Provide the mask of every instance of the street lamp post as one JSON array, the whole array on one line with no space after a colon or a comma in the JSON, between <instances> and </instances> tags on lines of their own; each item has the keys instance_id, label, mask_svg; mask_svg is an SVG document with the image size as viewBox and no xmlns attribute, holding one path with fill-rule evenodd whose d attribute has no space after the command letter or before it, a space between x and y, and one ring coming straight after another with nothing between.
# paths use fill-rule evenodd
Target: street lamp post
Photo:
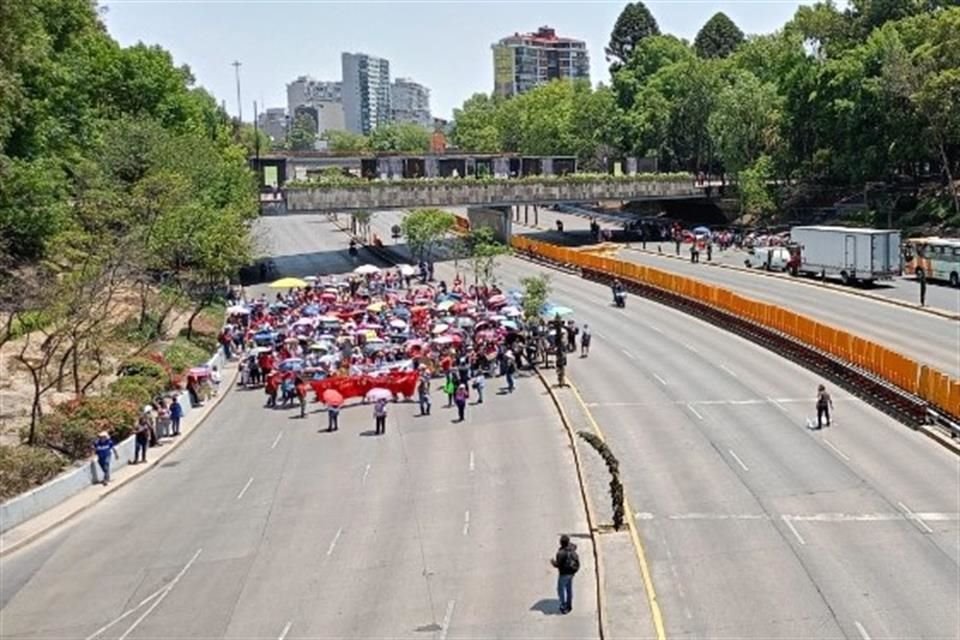
<instances>
[{"instance_id":1,"label":"street lamp post","mask_svg":"<svg viewBox=\"0 0 960 640\"><path fill-rule=\"evenodd\" d=\"M235 69L235 74L237 95L238 115L238 122L242 123L242 105L241 98L240 75L240 67L242 63L239 61L235 61L231 64Z\"/></svg>"}]
</instances>

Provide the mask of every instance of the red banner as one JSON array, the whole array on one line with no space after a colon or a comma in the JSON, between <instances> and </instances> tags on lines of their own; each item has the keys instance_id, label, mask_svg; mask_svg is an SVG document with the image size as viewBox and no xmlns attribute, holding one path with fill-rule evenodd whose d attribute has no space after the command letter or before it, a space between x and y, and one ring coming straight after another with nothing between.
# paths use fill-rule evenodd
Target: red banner
<instances>
[{"instance_id":1,"label":"red banner","mask_svg":"<svg viewBox=\"0 0 960 640\"><path fill-rule=\"evenodd\" d=\"M344 376L332 377L321 380L314 380L309 382L315 393L315 401L322 402L322 393L328 389L333 389L339 392L345 400L351 398L364 397L371 389L378 388L389 389L395 396L402 395L408 398L414 397L417 387L419 374L415 372L399 372L375 376Z\"/></svg>"}]
</instances>

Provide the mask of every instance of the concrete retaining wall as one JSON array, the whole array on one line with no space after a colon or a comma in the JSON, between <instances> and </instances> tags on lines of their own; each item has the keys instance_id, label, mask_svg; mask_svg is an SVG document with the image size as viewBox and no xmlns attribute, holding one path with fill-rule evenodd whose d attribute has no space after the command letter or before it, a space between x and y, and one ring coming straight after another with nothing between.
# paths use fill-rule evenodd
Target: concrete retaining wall
<instances>
[{"instance_id":1,"label":"concrete retaining wall","mask_svg":"<svg viewBox=\"0 0 960 640\"><path fill-rule=\"evenodd\" d=\"M0 532L4 532L61 503L101 480L100 471L94 458L75 464L77 465L44 484L5 502L0 507ZM134 437L132 436L115 446L120 459L112 460L111 473L127 465L134 455ZM179 401L184 411L184 421L193 409L188 392L182 391L179 397ZM218 351L206 364L211 367L216 365L222 369L222 353Z\"/></svg>"},{"instance_id":2,"label":"concrete retaining wall","mask_svg":"<svg viewBox=\"0 0 960 640\"><path fill-rule=\"evenodd\" d=\"M440 184L407 182L401 184L386 182L372 182L368 185L358 186L290 187L286 193L288 211L336 211L471 205L503 206L520 203L588 202L604 200L625 200L702 197L705 193L690 181L666 181L634 180L582 182L545 181L541 183L532 182L479 182L466 180Z\"/></svg>"}]
</instances>

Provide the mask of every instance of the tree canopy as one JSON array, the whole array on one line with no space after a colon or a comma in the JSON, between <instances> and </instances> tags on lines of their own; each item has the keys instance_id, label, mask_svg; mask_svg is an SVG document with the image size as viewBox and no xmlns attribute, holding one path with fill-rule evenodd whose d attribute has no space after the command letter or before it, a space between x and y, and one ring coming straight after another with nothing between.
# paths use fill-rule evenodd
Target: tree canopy
<instances>
[{"instance_id":1,"label":"tree canopy","mask_svg":"<svg viewBox=\"0 0 960 640\"><path fill-rule=\"evenodd\" d=\"M694 42L694 48L699 56L703 58L723 58L729 56L744 40L744 34L728 16L722 12L718 12L707 21L698 33Z\"/></svg>"},{"instance_id":2,"label":"tree canopy","mask_svg":"<svg viewBox=\"0 0 960 640\"><path fill-rule=\"evenodd\" d=\"M611 72L630 59L633 51L639 42L648 37L660 34L659 26L651 13L642 2L638 1L627 4L619 15L611 33L609 44L605 50L608 61L612 63Z\"/></svg>"}]
</instances>

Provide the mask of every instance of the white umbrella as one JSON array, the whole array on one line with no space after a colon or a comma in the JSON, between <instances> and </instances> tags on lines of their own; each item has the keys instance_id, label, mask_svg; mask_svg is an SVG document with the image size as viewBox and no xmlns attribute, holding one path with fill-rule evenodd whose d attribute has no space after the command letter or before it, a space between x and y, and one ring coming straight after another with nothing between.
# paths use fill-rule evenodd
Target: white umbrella
<instances>
[{"instance_id":1,"label":"white umbrella","mask_svg":"<svg viewBox=\"0 0 960 640\"><path fill-rule=\"evenodd\" d=\"M434 326L432 330L433 334L437 335L441 334L445 332L449 329L449 324L441 323Z\"/></svg>"},{"instance_id":2,"label":"white umbrella","mask_svg":"<svg viewBox=\"0 0 960 640\"><path fill-rule=\"evenodd\" d=\"M378 273L381 271L379 267L371 264L366 264L358 267L354 270L354 273L362 275L369 275Z\"/></svg>"},{"instance_id":3,"label":"white umbrella","mask_svg":"<svg viewBox=\"0 0 960 640\"><path fill-rule=\"evenodd\" d=\"M509 306L500 310L501 315L508 317L516 317L522 315L521 310L516 307Z\"/></svg>"},{"instance_id":4,"label":"white umbrella","mask_svg":"<svg viewBox=\"0 0 960 640\"><path fill-rule=\"evenodd\" d=\"M318 280L318 276L306 276L302 279L308 282L314 282Z\"/></svg>"},{"instance_id":5,"label":"white umbrella","mask_svg":"<svg viewBox=\"0 0 960 640\"><path fill-rule=\"evenodd\" d=\"M402 329L407 327L407 323L402 320L397 318L390 321L390 326L395 328Z\"/></svg>"},{"instance_id":6,"label":"white umbrella","mask_svg":"<svg viewBox=\"0 0 960 640\"><path fill-rule=\"evenodd\" d=\"M401 264L399 268L400 273L405 276L412 276L416 274L416 269L412 265L406 264Z\"/></svg>"},{"instance_id":7,"label":"white umbrella","mask_svg":"<svg viewBox=\"0 0 960 640\"><path fill-rule=\"evenodd\" d=\"M246 315L250 314L250 310L245 307L241 305L236 305L227 307L226 312L229 315L239 314Z\"/></svg>"}]
</instances>

